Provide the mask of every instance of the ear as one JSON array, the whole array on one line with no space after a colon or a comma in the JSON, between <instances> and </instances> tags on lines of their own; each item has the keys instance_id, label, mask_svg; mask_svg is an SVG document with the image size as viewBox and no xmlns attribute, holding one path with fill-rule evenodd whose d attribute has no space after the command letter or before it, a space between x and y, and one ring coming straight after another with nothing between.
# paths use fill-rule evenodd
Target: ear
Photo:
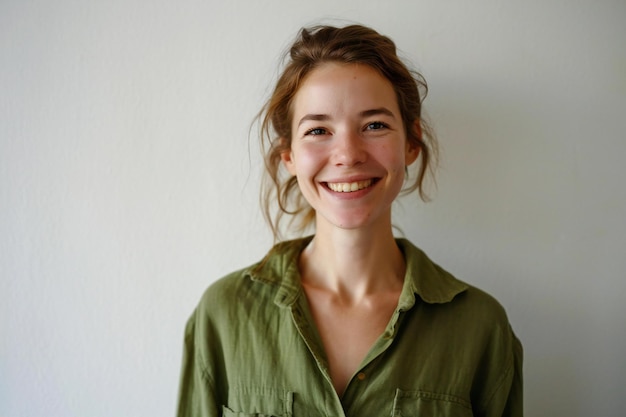
<instances>
[{"instance_id":1,"label":"ear","mask_svg":"<svg viewBox=\"0 0 626 417\"><path fill-rule=\"evenodd\" d=\"M421 150L420 146L414 143L411 143L407 138L406 144L405 161L405 165L408 166L417 160ZM420 138L422 137L422 131L420 122L419 118L413 122L413 131L416 136Z\"/></svg>"},{"instance_id":2,"label":"ear","mask_svg":"<svg viewBox=\"0 0 626 417\"><path fill-rule=\"evenodd\" d=\"M291 149L286 149L280 153L281 160L287 170L290 174L296 176L295 162L293 158L293 153ZM279 140L284 141L283 137Z\"/></svg>"}]
</instances>

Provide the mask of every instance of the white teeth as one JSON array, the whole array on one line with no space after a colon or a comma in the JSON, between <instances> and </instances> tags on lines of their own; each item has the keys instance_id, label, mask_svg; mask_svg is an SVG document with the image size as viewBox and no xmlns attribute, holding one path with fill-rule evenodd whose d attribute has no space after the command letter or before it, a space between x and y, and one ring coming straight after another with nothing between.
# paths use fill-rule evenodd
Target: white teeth
<instances>
[{"instance_id":1,"label":"white teeth","mask_svg":"<svg viewBox=\"0 0 626 417\"><path fill-rule=\"evenodd\" d=\"M330 189L336 192L352 192L360 190L368 187L372 184L372 180L370 179L368 180L349 183L327 183Z\"/></svg>"}]
</instances>

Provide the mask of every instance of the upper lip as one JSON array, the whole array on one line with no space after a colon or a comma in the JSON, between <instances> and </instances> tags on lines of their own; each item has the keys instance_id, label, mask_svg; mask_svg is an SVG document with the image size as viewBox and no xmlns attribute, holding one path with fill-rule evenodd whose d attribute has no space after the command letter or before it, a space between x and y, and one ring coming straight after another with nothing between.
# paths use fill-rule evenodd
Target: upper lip
<instances>
[{"instance_id":1,"label":"upper lip","mask_svg":"<svg viewBox=\"0 0 626 417\"><path fill-rule=\"evenodd\" d=\"M379 177L371 175L351 175L353 176L348 176L339 178L329 179L321 181L319 182L326 183L351 183L369 180L375 180L379 178Z\"/></svg>"}]
</instances>

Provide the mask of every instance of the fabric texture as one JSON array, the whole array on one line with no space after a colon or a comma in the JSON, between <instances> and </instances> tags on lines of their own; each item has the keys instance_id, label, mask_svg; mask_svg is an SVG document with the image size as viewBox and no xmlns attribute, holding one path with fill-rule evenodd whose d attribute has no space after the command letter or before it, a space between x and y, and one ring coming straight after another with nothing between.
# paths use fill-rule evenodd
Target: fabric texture
<instances>
[{"instance_id":1,"label":"fabric texture","mask_svg":"<svg viewBox=\"0 0 626 417\"><path fill-rule=\"evenodd\" d=\"M433 262L420 250L404 238L396 240L406 259L406 275L398 305L384 332L373 345L340 398L330 380L327 361L300 282L297 259L312 237L280 243L259 263L228 275L209 287L188 322L185 333L185 345L179 392L178 417L246 416L305 417L330 416L376 417L387 416L478 416L483 417L522 416L522 347L512 330L504 310L494 298L478 289L458 280Z\"/></svg>"}]
</instances>

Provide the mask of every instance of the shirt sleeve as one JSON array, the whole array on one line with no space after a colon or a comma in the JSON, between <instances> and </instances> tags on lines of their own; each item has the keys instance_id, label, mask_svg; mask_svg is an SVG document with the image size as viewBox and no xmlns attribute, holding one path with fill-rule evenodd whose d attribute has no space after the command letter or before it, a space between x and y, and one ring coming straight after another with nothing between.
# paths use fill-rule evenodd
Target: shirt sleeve
<instances>
[{"instance_id":1,"label":"shirt sleeve","mask_svg":"<svg viewBox=\"0 0 626 417\"><path fill-rule=\"evenodd\" d=\"M521 343L512 331L510 333L511 340L510 347L512 351L512 361L502 378L497 388L492 394L486 406L480 415L484 417L523 417L523 378L522 373L523 351Z\"/></svg>"},{"instance_id":2,"label":"shirt sleeve","mask_svg":"<svg viewBox=\"0 0 626 417\"><path fill-rule=\"evenodd\" d=\"M523 349L521 343L517 337L513 333L513 343L514 373L510 390L507 399L506 405L503 416L512 417L523 417L523 375L522 371L523 355Z\"/></svg>"},{"instance_id":3,"label":"shirt sleeve","mask_svg":"<svg viewBox=\"0 0 626 417\"><path fill-rule=\"evenodd\" d=\"M177 417L217 417L221 415L218 409L213 381L208 371L200 347L203 343L198 343L198 332L196 326L196 311L186 325L183 356L178 399Z\"/></svg>"}]
</instances>

